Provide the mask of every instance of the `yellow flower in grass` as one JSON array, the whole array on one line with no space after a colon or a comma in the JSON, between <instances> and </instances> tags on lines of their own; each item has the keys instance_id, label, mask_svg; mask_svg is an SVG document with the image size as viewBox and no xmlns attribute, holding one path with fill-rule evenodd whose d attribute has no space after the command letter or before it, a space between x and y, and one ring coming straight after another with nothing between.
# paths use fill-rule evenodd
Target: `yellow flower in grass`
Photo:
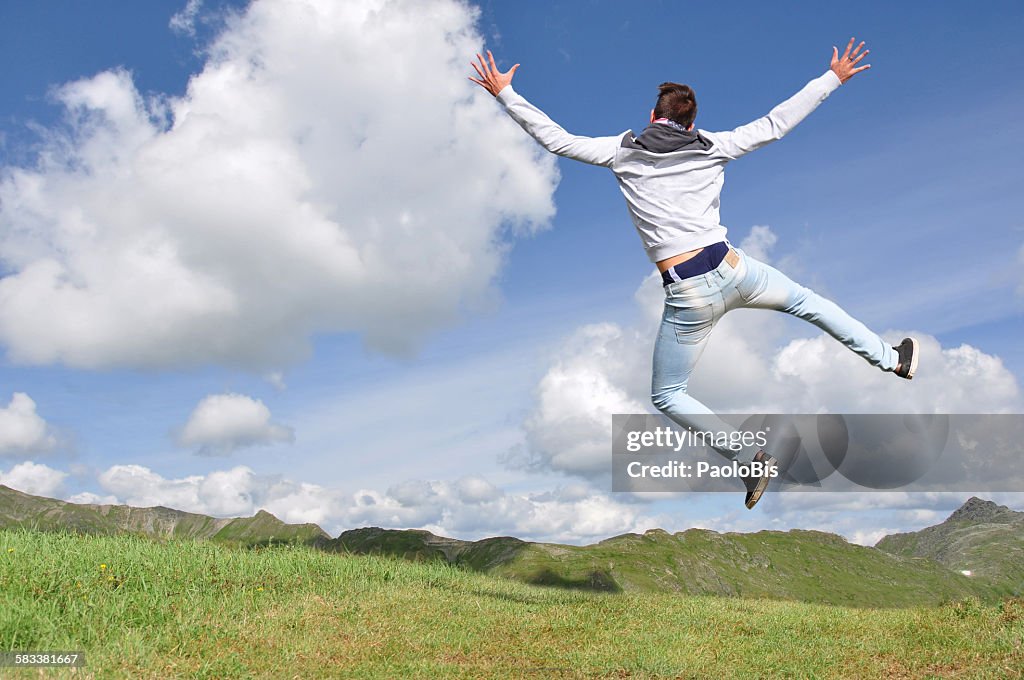
<instances>
[{"instance_id":1,"label":"yellow flower in grass","mask_svg":"<svg viewBox=\"0 0 1024 680\"><path fill-rule=\"evenodd\" d=\"M15 550L12 546L12 548L8 548L8 553L12 553L16 551Z\"/></svg>"},{"instance_id":2,"label":"yellow flower in grass","mask_svg":"<svg viewBox=\"0 0 1024 680\"><path fill-rule=\"evenodd\" d=\"M256 590L259 592L263 592L264 591L264 587L262 586L258 586Z\"/></svg>"},{"instance_id":3,"label":"yellow flower in grass","mask_svg":"<svg viewBox=\"0 0 1024 680\"><path fill-rule=\"evenodd\" d=\"M107 565L104 563L99 565L100 570L103 571L107 569Z\"/></svg>"}]
</instances>

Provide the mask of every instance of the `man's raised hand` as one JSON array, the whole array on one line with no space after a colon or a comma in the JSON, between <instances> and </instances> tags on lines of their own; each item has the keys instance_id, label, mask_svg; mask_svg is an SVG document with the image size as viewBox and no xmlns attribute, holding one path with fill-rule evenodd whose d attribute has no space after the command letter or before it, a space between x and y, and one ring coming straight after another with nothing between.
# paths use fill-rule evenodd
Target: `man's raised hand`
<instances>
[{"instance_id":1,"label":"man's raised hand","mask_svg":"<svg viewBox=\"0 0 1024 680\"><path fill-rule=\"evenodd\" d=\"M505 73L501 73L497 68L492 53L487 51L488 61L479 54L476 55L479 62L479 67L476 63L470 62L480 79L469 77L469 79L483 87L495 97L506 86L510 84L519 64L515 64Z\"/></svg>"},{"instance_id":2,"label":"man's raised hand","mask_svg":"<svg viewBox=\"0 0 1024 680\"><path fill-rule=\"evenodd\" d=\"M838 54L838 49L834 46L830 68L840 79L841 83L844 83L857 73L870 68L870 63L859 67L855 66L869 53L869 50L859 51L865 46L863 41L853 49L855 38L851 37L849 42L841 59Z\"/></svg>"}]
</instances>

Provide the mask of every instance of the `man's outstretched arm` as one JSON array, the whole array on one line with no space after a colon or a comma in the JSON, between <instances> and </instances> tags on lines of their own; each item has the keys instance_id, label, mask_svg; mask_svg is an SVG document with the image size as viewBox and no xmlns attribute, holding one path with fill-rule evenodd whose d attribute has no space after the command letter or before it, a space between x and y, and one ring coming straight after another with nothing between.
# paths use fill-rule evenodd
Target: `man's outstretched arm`
<instances>
[{"instance_id":1,"label":"man's outstretched arm","mask_svg":"<svg viewBox=\"0 0 1024 680\"><path fill-rule=\"evenodd\" d=\"M548 151L568 158L595 165L610 166L623 135L593 138L570 134L515 91L511 85L512 78L520 64L516 64L504 73L498 71L492 53L487 51L488 60L477 54L479 64L470 62L480 78L468 78L495 96L513 119Z\"/></svg>"},{"instance_id":2,"label":"man's outstretched arm","mask_svg":"<svg viewBox=\"0 0 1024 680\"><path fill-rule=\"evenodd\" d=\"M871 67L869 64L856 66L870 51L860 51L865 46L863 41L854 49L855 38L851 38L842 57L838 57L838 49L834 46L830 69L821 76L811 81L797 93L771 110L768 115L728 132L709 133L708 135L727 156L734 159L781 138L805 118L836 89L856 74Z\"/></svg>"}]
</instances>

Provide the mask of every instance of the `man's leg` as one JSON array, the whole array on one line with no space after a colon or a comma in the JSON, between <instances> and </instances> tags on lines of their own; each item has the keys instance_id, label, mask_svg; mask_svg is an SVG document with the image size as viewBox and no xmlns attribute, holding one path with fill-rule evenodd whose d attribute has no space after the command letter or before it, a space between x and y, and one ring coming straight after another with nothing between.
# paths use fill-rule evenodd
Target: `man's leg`
<instances>
[{"instance_id":1,"label":"man's leg","mask_svg":"<svg viewBox=\"0 0 1024 680\"><path fill-rule=\"evenodd\" d=\"M668 296L654 350L652 380L652 402L656 408L678 424L699 432L732 432L736 429L724 421L702 403L688 393L688 381L697 362L704 350L713 327L725 310L723 299L718 289L708 285L703 278L681 296ZM730 460L748 464L756 451L736 451L723 446L714 448L720 454Z\"/></svg>"},{"instance_id":2,"label":"man's leg","mask_svg":"<svg viewBox=\"0 0 1024 680\"><path fill-rule=\"evenodd\" d=\"M742 258L745 264L735 282L735 295L725 295L729 308L742 307L770 309L781 311L813 323L873 365L885 371L894 371L901 360L897 351L859 321L855 319L833 302L796 283L776 269L743 253Z\"/></svg>"}]
</instances>

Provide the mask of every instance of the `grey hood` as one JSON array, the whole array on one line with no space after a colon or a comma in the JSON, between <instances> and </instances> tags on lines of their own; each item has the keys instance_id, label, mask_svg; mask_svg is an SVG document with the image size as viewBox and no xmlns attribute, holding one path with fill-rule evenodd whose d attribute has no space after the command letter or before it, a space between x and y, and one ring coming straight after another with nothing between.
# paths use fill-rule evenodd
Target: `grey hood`
<instances>
[{"instance_id":1,"label":"grey hood","mask_svg":"<svg viewBox=\"0 0 1024 680\"><path fill-rule=\"evenodd\" d=\"M712 142L695 130L691 131L682 130L677 127L659 123L652 123L637 136L630 134L625 135L623 142L623 147L643 149L655 153L669 153L688 149L697 150L709 150L712 146Z\"/></svg>"}]
</instances>

